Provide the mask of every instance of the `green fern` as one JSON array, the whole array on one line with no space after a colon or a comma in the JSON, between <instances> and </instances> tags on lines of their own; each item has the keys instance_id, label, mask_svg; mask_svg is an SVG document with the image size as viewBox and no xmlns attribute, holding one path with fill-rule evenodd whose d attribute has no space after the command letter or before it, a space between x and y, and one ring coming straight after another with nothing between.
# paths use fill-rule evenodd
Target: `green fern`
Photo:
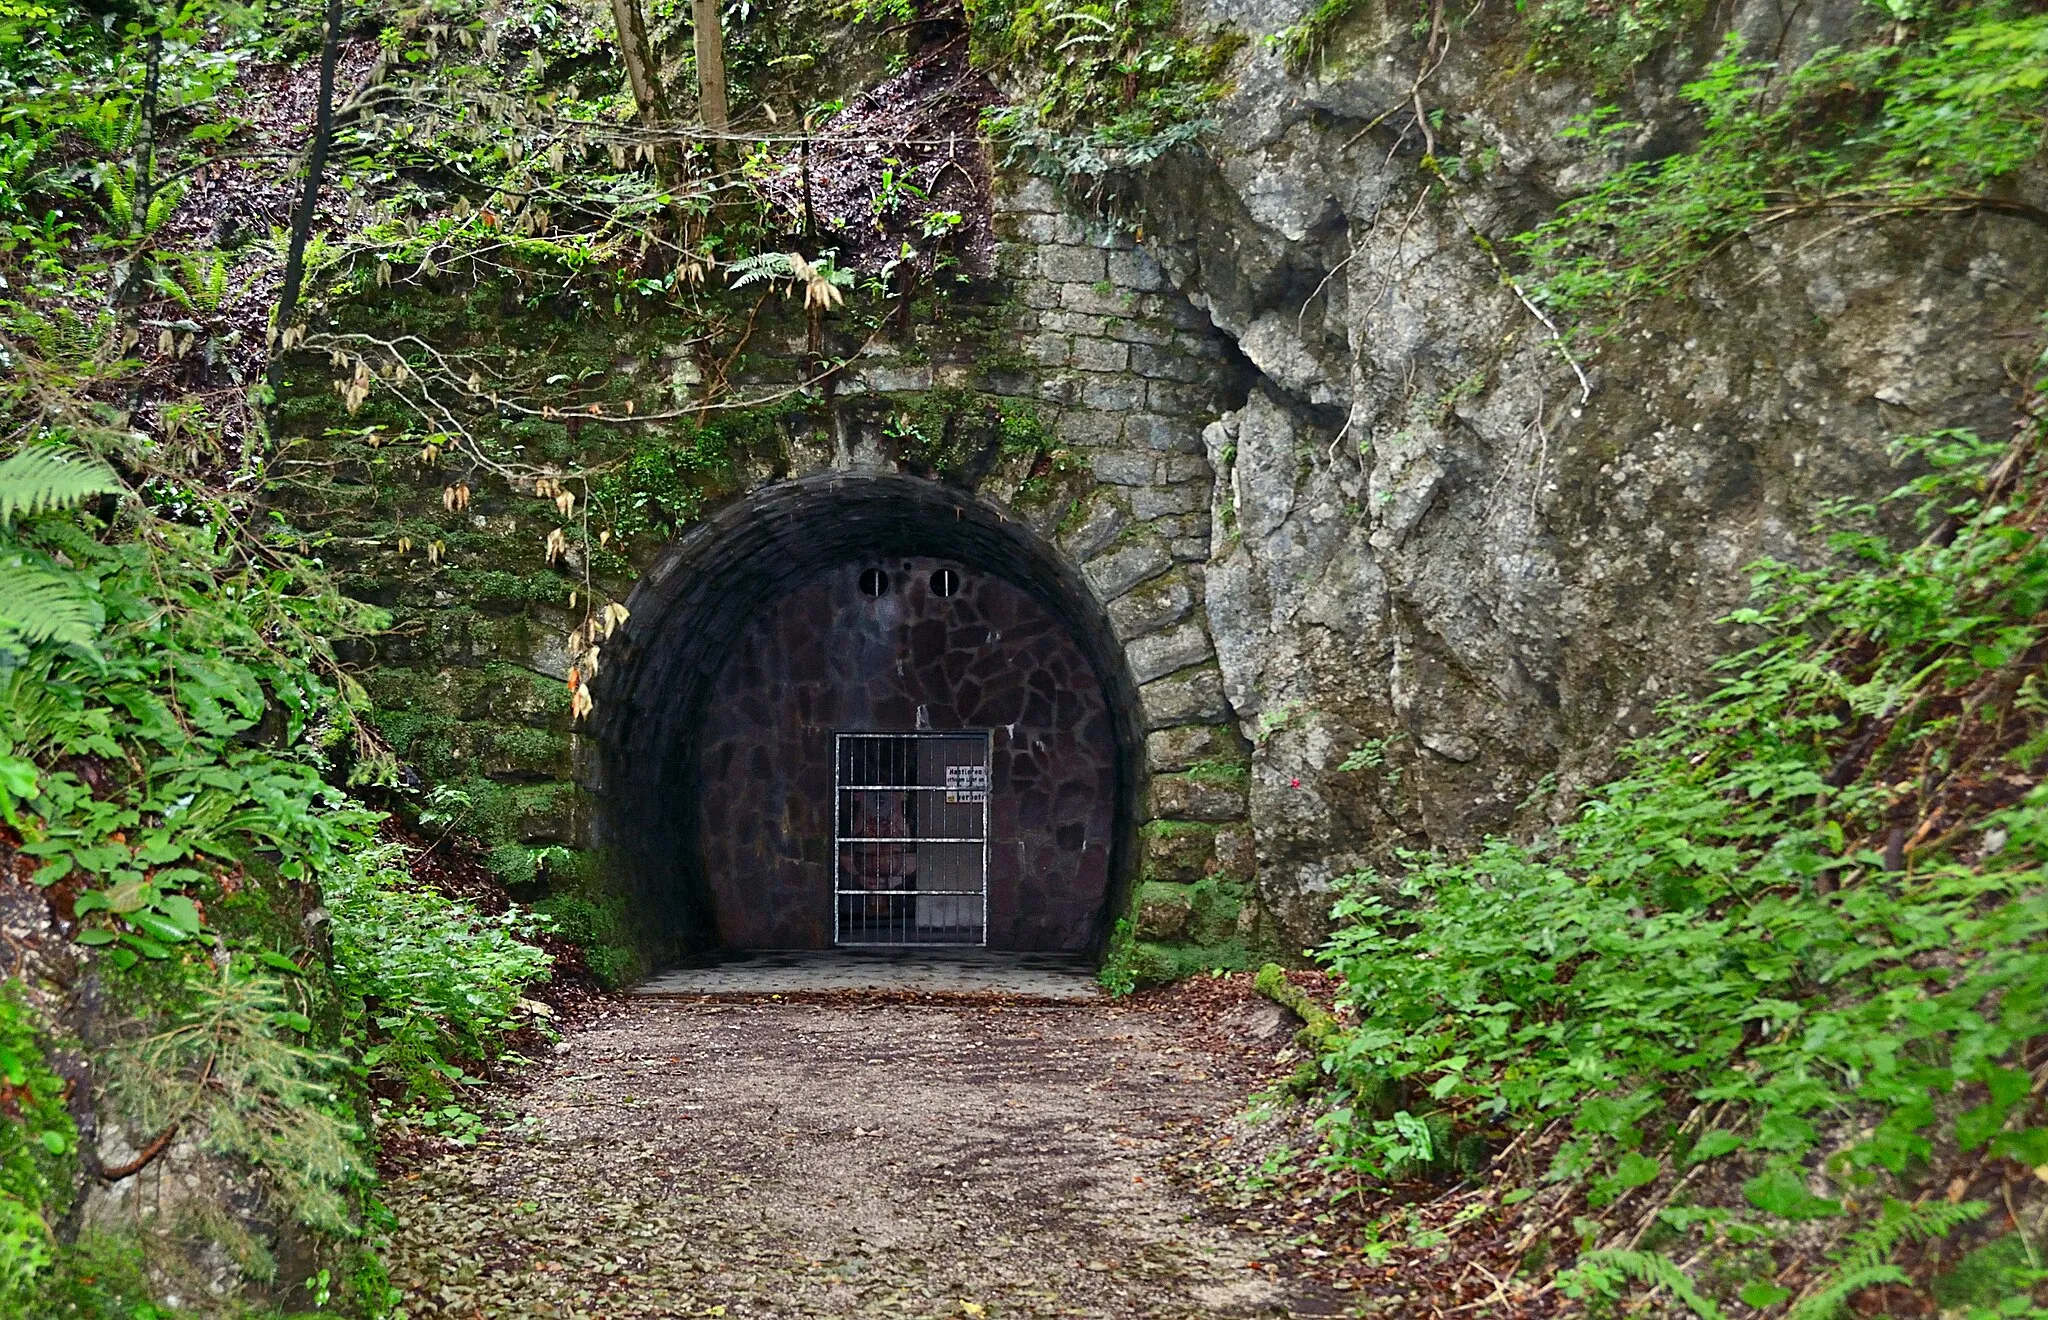
<instances>
[{"instance_id":1,"label":"green fern","mask_svg":"<svg viewBox=\"0 0 2048 1320\"><path fill-rule=\"evenodd\" d=\"M1887 1283L1910 1283L1908 1276L1889 1261L1898 1249L1911 1242L1938 1240L1982 1216L1990 1209L1986 1202L1971 1201L1952 1204L1942 1201L1916 1206L1888 1197L1878 1219L1850 1236L1838 1257L1838 1272L1790 1310L1784 1320L1834 1320L1848 1300L1865 1289Z\"/></svg>"},{"instance_id":2,"label":"green fern","mask_svg":"<svg viewBox=\"0 0 2048 1320\"><path fill-rule=\"evenodd\" d=\"M1605 1267L1617 1270L1638 1282L1667 1289L1701 1320L1725 1320L1724 1312L1712 1300L1701 1295L1680 1268L1666 1256L1657 1252L1612 1249L1585 1253L1580 1259L1580 1266Z\"/></svg>"},{"instance_id":3,"label":"green fern","mask_svg":"<svg viewBox=\"0 0 2048 1320\"><path fill-rule=\"evenodd\" d=\"M1833 1320L1850 1298L1867 1288L1888 1283L1908 1284L1911 1280L1900 1268L1889 1264L1881 1264L1847 1271L1830 1280L1824 1288L1797 1304L1787 1315L1785 1320Z\"/></svg>"},{"instance_id":4,"label":"green fern","mask_svg":"<svg viewBox=\"0 0 2048 1320\"><path fill-rule=\"evenodd\" d=\"M1839 1259L1843 1270L1854 1272L1887 1264L1899 1247L1915 1241L1926 1242L1945 1238L1955 1230L1982 1217L1991 1207L1984 1201L1966 1201L1953 1204L1943 1201L1914 1206L1888 1196L1878 1219L1850 1236Z\"/></svg>"},{"instance_id":5,"label":"green fern","mask_svg":"<svg viewBox=\"0 0 2048 1320\"><path fill-rule=\"evenodd\" d=\"M792 276L792 266L787 253L770 251L752 254L731 263L727 269L731 287L738 289L764 280L785 279Z\"/></svg>"},{"instance_id":6,"label":"green fern","mask_svg":"<svg viewBox=\"0 0 2048 1320\"><path fill-rule=\"evenodd\" d=\"M0 648L12 640L33 644L50 641L91 650L105 617L97 601L81 594L64 576L19 562L0 566Z\"/></svg>"},{"instance_id":7,"label":"green fern","mask_svg":"<svg viewBox=\"0 0 2048 1320\"><path fill-rule=\"evenodd\" d=\"M0 528L9 525L17 514L32 514L75 507L94 495L121 493L124 488L113 472L98 461L73 458L51 447L26 448L0 463Z\"/></svg>"},{"instance_id":8,"label":"green fern","mask_svg":"<svg viewBox=\"0 0 2048 1320\"><path fill-rule=\"evenodd\" d=\"M190 188L186 180L174 180L164 186L152 195L143 219L142 231L144 235L152 234L160 228L181 203Z\"/></svg>"},{"instance_id":9,"label":"green fern","mask_svg":"<svg viewBox=\"0 0 2048 1320\"><path fill-rule=\"evenodd\" d=\"M105 181L109 200L107 210L108 217L114 230L124 234L130 229L133 219L133 205L130 193L119 178L110 176Z\"/></svg>"},{"instance_id":10,"label":"green fern","mask_svg":"<svg viewBox=\"0 0 2048 1320\"><path fill-rule=\"evenodd\" d=\"M184 295L180 300L188 306L207 311L216 310L224 299L228 281L228 265L224 254L212 254L210 264L205 253L178 253L176 257L184 277L182 284L174 277L166 277L166 292L175 298Z\"/></svg>"}]
</instances>

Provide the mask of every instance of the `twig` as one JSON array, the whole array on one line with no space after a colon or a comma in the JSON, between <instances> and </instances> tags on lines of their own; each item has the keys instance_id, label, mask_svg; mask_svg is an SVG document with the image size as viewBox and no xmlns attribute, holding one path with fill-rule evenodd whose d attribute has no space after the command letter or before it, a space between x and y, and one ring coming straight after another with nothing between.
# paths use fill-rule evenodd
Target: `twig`
<instances>
[{"instance_id":1,"label":"twig","mask_svg":"<svg viewBox=\"0 0 2048 1320\"><path fill-rule=\"evenodd\" d=\"M111 1183L133 1176L155 1160L169 1145L179 1130L181 1123L175 1120L134 1159L117 1166L109 1167L94 1162L96 1167L90 1171L101 1181Z\"/></svg>"}]
</instances>

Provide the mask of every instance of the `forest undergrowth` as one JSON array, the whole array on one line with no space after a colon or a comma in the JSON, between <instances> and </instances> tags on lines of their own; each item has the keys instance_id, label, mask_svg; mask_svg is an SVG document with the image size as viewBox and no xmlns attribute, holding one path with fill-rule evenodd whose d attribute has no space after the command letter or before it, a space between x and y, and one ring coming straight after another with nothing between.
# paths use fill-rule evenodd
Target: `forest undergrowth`
<instances>
[{"instance_id":1,"label":"forest undergrowth","mask_svg":"<svg viewBox=\"0 0 2048 1320\"><path fill-rule=\"evenodd\" d=\"M1725 1315L2039 1315L2040 1240L2048 1210L2048 1044L2048 697L2041 674L2048 647L2048 452L2038 393L2009 445L1951 432L1900 442L1901 460L1926 469L1891 498L1918 510L1919 538L1901 551L1875 529L1871 507L1834 511L1835 567L1755 566L1756 599L1732 618L1752 644L1719 664L1711 693L1667 707L1664 729L1627 749L1628 772L1595 792L1574 821L1528 842L1496 838L1467 858L1414 855L1402 876L1352 876L1326 950L1335 1015L1316 1035L1314 1060L1269 1099L1263 1162L1209 1175L1245 1188L1313 1189L1325 1209L1302 1248L1372 1294L1428 1276L1445 1288L1440 1309L1519 1315L1586 1309Z\"/></svg>"},{"instance_id":2,"label":"forest undergrowth","mask_svg":"<svg viewBox=\"0 0 2048 1320\"><path fill-rule=\"evenodd\" d=\"M392 747L349 655L393 620L345 592L325 542L284 515L404 485L442 503L443 522L393 522L377 553L388 578L446 582L473 504L545 524L546 591L575 614L556 716L586 715L632 537L673 535L725 476L727 443L977 276L988 202L951 169L960 107L1036 167L1089 185L1199 140L1242 36L1187 32L1173 4L894 6L727 19L735 131L697 133L629 90L608 14L585 6L0 2L0 897L9 935L0 968L0 1314L150 1318L185 1313L210 1280L175 1274L195 1242L219 1242L251 1289L204 1305L213 1312L386 1311L374 1143L475 1140L471 1082L517 1062L593 984L548 919L510 903ZM1320 1054L1304 1145L1341 1217L1400 1205L1425 1236L1365 1233L1390 1260L1422 1260L1453 1220L1495 1235L1447 1287L1470 1309L1563 1305L1820 1316L1873 1306L2033 1314L2046 1146L2040 1034L2044 716L2039 416L2011 447L1948 431L1910 443L1926 533L1903 551L1838 512L1839 570L1768 569L1722 692L1681 708L1573 826L1355 883L1330 951L1347 1024ZM1682 284L1737 239L1786 220L2022 207L2005 182L2038 160L2048 24L2035 5L1888 10L1888 37L1785 79L1731 51L1691 95L1710 128L1700 150L1620 168L1513 249L1535 302L1591 323ZM696 363L696 384L656 409L538 348L433 318L454 305L615 345L654 323ZM175 1155L183 1133L237 1177L140 1226L87 1224L85 1202ZM833 22L887 32L915 17L934 44L872 70L891 95L834 97ZM741 370L759 324L780 315L805 344L797 381L750 387ZM653 41L684 71L689 29L678 6L657 13ZM1532 17L1540 34L1616 15L1546 3ZM987 105L988 69L1029 87L1016 105ZM1584 123L1589 150L1620 150L1613 115ZM809 168L858 159L871 167L814 190ZM1426 187L1457 188L1460 165L1429 159Z\"/></svg>"},{"instance_id":3,"label":"forest undergrowth","mask_svg":"<svg viewBox=\"0 0 2048 1320\"><path fill-rule=\"evenodd\" d=\"M1430 1314L1782 1316L2039 1316L2048 1293L2048 782L2048 544L2048 357L2014 364L2017 424L2010 438L1939 429L1894 442L1905 483L1879 507L1829 507L1821 527L1828 563L1752 565L1754 600L1727 620L1736 652L1716 665L1706 695L1674 702L1567 824L1458 855L1405 854L1399 871L1350 876L1323 960L1334 1017L1310 1011L1300 1072L1264 1100L1236 1152L1196 1166L1197 1179L1238 1205L1290 1209L1302 1266L1345 1281L1375 1306L1425 1306ZM1895 217L2001 212L2048 223L2032 199L2048 125L2048 18L2035 5L1871 9L1852 40L1787 61L1728 40L1682 93L1697 117L1685 148L1629 161L1622 148L1641 129L1609 105L1578 118L1574 133L1611 168L1540 226L1486 250L1569 355L1593 357L1646 299L1690 297L1741 264ZM1670 6L1553 7L1536 17L1538 62L1600 68L1616 24L1642 32L1685 14ZM1447 128L1419 170L1454 205L1475 165ZM1314 60L1350 7L1335 3L1282 37L1299 61Z\"/></svg>"}]
</instances>

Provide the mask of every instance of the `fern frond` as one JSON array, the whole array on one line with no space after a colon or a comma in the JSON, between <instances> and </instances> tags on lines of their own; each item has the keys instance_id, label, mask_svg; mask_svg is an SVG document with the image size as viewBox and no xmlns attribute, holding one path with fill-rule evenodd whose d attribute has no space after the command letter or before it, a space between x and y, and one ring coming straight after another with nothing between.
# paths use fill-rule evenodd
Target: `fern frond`
<instances>
[{"instance_id":1,"label":"fern frond","mask_svg":"<svg viewBox=\"0 0 2048 1320\"><path fill-rule=\"evenodd\" d=\"M130 228L133 217L132 201L129 192L117 178L109 177L106 181L109 198L108 215L116 230L125 232Z\"/></svg>"},{"instance_id":2,"label":"fern frond","mask_svg":"<svg viewBox=\"0 0 2048 1320\"><path fill-rule=\"evenodd\" d=\"M17 514L31 514L74 507L96 494L119 494L125 489L112 471L98 461L73 458L56 448L32 446L0 462L0 526L9 525Z\"/></svg>"},{"instance_id":3,"label":"fern frond","mask_svg":"<svg viewBox=\"0 0 2048 1320\"><path fill-rule=\"evenodd\" d=\"M1784 1320L1833 1320L1850 1298L1867 1288L1886 1283L1910 1283L1908 1276L1897 1267L1889 1264L1881 1264L1847 1271L1828 1283L1826 1287L1802 1301L1787 1314Z\"/></svg>"},{"instance_id":4,"label":"fern frond","mask_svg":"<svg viewBox=\"0 0 2048 1320\"><path fill-rule=\"evenodd\" d=\"M152 196L143 219L143 232L146 234L156 232L181 203L190 188L187 180L179 179L166 184Z\"/></svg>"},{"instance_id":5,"label":"fern frond","mask_svg":"<svg viewBox=\"0 0 2048 1320\"><path fill-rule=\"evenodd\" d=\"M1899 1247L1914 1241L1932 1241L1945 1237L1956 1229L1981 1218L1990 1208L1987 1202L1968 1201L1952 1204L1942 1200L1914 1207L1894 1198L1886 1198L1880 1217L1851 1236L1839 1261L1846 1272L1868 1269L1887 1263Z\"/></svg>"},{"instance_id":6,"label":"fern frond","mask_svg":"<svg viewBox=\"0 0 2048 1320\"><path fill-rule=\"evenodd\" d=\"M153 268L150 281L153 287L176 302L187 312L197 311L193 296L167 267L159 264ZM191 268L189 263L186 267L188 276Z\"/></svg>"},{"instance_id":7,"label":"fern frond","mask_svg":"<svg viewBox=\"0 0 2048 1320\"><path fill-rule=\"evenodd\" d=\"M793 273L790 254L772 251L759 253L734 261L727 269L731 287L738 289L763 280L791 277Z\"/></svg>"},{"instance_id":8,"label":"fern frond","mask_svg":"<svg viewBox=\"0 0 2048 1320\"><path fill-rule=\"evenodd\" d=\"M0 564L0 638L11 632L29 644L52 641L91 650L105 616L97 602L77 591L64 577L27 564Z\"/></svg>"},{"instance_id":9,"label":"fern frond","mask_svg":"<svg viewBox=\"0 0 2048 1320\"><path fill-rule=\"evenodd\" d=\"M1586 1253L1580 1259L1580 1265L1605 1266L1616 1269L1641 1283L1666 1288L1701 1320L1725 1320L1724 1314L1716 1303L1698 1293L1691 1281L1675 1263L1662 1253L1616 1249Z\"/></svg>"}]
</instances>

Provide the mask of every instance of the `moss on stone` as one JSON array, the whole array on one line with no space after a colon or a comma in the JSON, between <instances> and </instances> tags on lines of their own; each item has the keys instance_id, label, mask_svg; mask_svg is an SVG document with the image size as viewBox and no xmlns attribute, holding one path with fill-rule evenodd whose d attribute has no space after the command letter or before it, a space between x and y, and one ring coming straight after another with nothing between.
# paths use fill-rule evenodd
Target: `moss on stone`
<instances>
[{"instance_id":1,"label":"moss on stone","mask_svg":"<svg viewBox=\"0 0 2048 1320\"><path fill-rule=\"evenodd\" d=\"M1250 769L1249 760L1241 761L1217 759L1202 759L1191 764L1184 773L1185 777L1196 782L1223 785L1243 785L1248 782Z\"/></svg>"},{"instance_id":2,"label":"moss on stone","mask_svg":"<svg viewBox=\"0 0 2048 1320\"><path fill-rule=\"evenodd\" d=\"M1215 825L1199 822L1171 821L1152 821L1142 828L1142 876L1147 881L1165 881L1190 882L1199 880L1213 869Z\"/></svg>"},{"instance_id":3,"label":"moss on stone","mask_svg":"<svg viewBox=\"0 0 2048 1320\"><path fill-rule=\"evenodd\" d=\"M579 946L591 971L608 985L617 987L638 978L647 970L631 934L630 914L624 898L599 892L580 891L552 895L535 906L553 919L559 934Z\"/></svg>"},{"instance_id":4,"label":"moss on stone","mask_svg":"<svg viewBox=\"0 0 2048 1320\"><path fill-rule=\"evenodd\" d=\"M1194 944L1219 948L1237 941L1239 919L1249 894L1249 887L1242 883L1211 876L1190 885L1190 913L1186 937Z\"/></svg>"}]
</instances>

